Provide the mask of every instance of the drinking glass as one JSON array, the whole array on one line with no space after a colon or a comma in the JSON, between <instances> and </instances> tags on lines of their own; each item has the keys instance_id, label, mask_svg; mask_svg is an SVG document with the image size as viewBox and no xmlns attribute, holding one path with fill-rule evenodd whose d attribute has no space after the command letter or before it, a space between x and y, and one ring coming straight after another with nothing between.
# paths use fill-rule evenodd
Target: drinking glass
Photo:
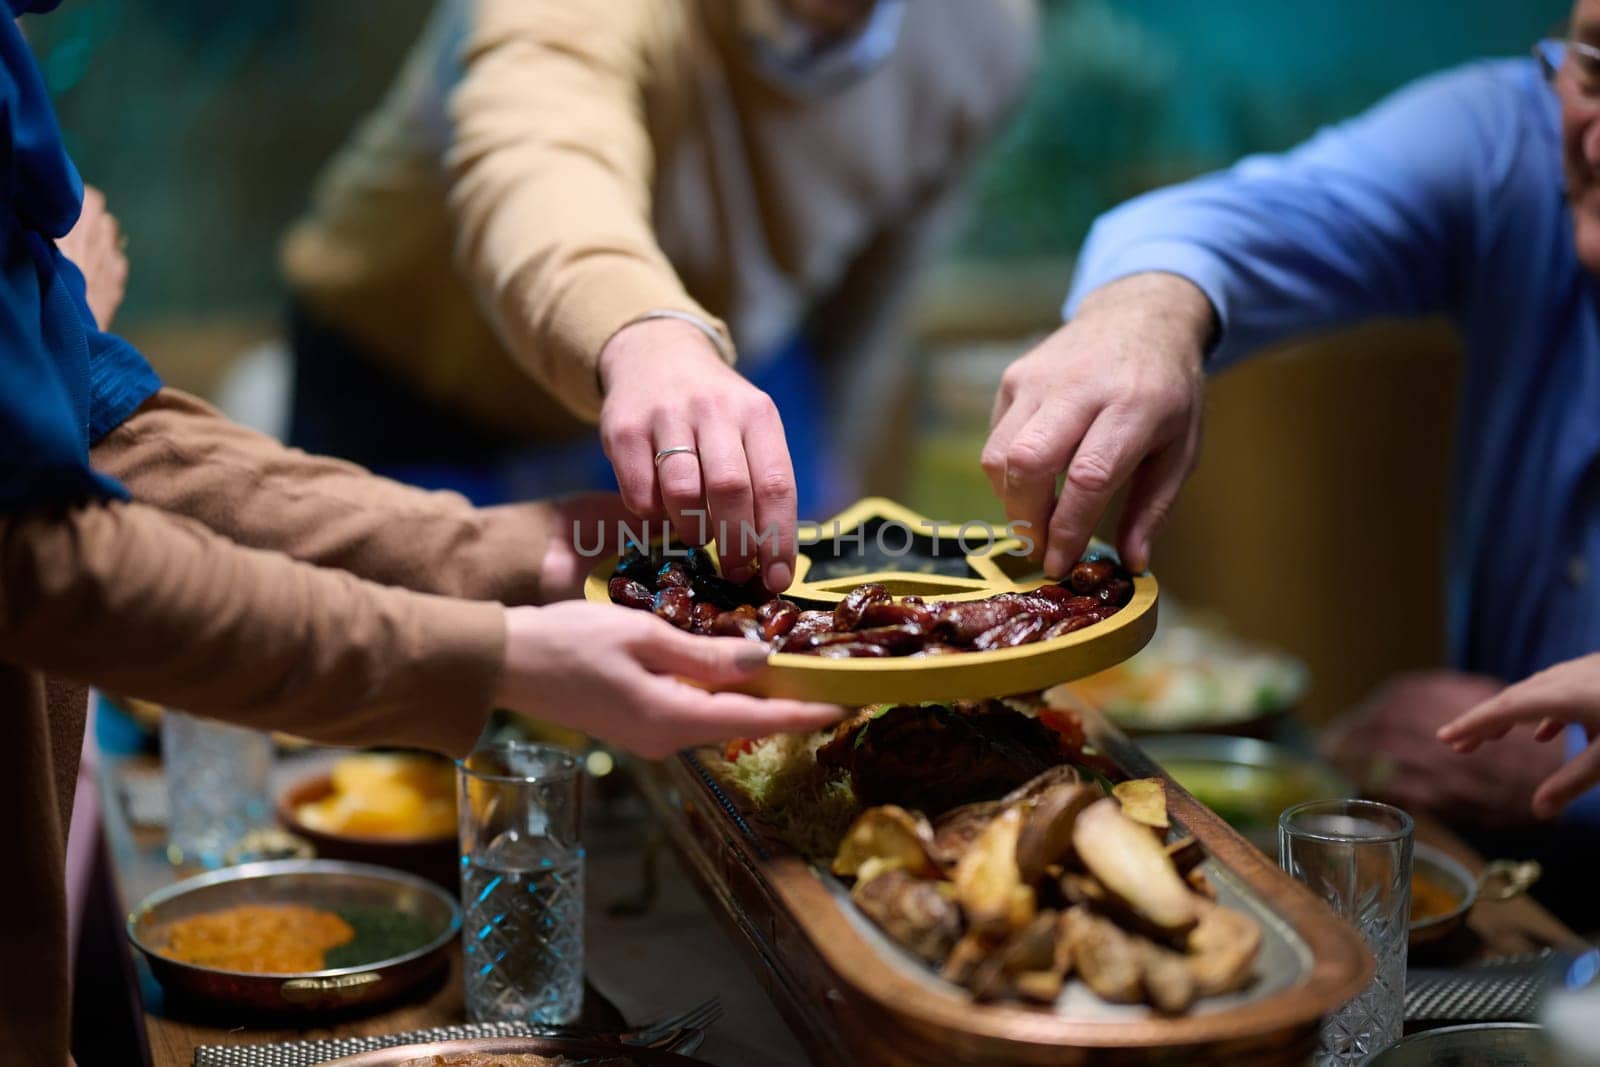
<instances>
[{"instance_id":1,"label":"drinking glass","mask_svg":"<svg viewBox=\"0 0 1600 1067\"><path fill-rule=\"evenodd\" d=\"M467 1014L473 1022L564 1023L576 1018L582 1006L584 963L584 851L580 840L582 764L570 753L548 745L513 742L481 747L458 764L459 812Z\"/></svg>"},{"instance_id":2,"label":"drinking glass","mask_svg":"<svg viewBox=\"0 0 1600 1067\"><path fill-rule=\"evenodd\" d=\"M1373 980L1360 994L1325 1020L1315 1063L1329 1067L1355 1067L1402 1037L1412 854L1413 822L1406 813L1389 805L1363 800L1333 800L1304 803L1285 810L1279 818L1279 863L1287 873L1310 888L1359 931L1378 962Z\"/></svg>"},{"instance_id":3,"label":"drinking glass","mask_svg":"<svg viewBox=\"0 0 1600 1067\"><path fill-rule=\"evenodd\" d=\"M273 746L268 734L165 709L161 719L161 747L164 776L168 795L168 858L174 865L197 864L213 870L224 865L235 846L251 832L272 824L269 782Z\"/></svg>"}]
</instances>

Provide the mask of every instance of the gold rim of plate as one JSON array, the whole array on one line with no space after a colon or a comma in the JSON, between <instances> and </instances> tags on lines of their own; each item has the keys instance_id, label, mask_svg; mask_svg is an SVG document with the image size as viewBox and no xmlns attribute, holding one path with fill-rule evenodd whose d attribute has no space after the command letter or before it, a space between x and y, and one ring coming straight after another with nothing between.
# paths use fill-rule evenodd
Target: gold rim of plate
<instances>
[{"instance_id":1,"label":"gold rim of plate","mask_svg":"<svg viewBox=\"0 0 1600 1067\"><path fill-rule=\"evenodd\" d=\"M999 697L1041 690L1102 671L1134 655L1152 638L1157 621L1158 583L1147 573L1133 576L1134 593L1131 601L1111 618L1062 637L1014 648L931 657L843 660L773 652L763 673L734 690L761 696L810 700L854 706ZM802 542L797 560L795 582L784 595L819 603L837 603L852 587L874 581L883 583L894 596L919 595L948 600L973 600L1008 591L1023 591L1051 584L1025 557L1005 555L1021 543L1015 538L996 538L981 550L965 554L968 564L980 579L890 571L831 579L813 584L806 580L811 564ZM895 502L868 497L818 526L826 532L851 530L875 518L902 523L912 530L934 530L939 538L956 539L961 523L934 523ZM585 597L591 602L610 603L608 583L619 562L612 557L595 566L585 584ZM1096 541L1090 551L1114 556L1108 546Z\"/></svg>"}]
</instances>

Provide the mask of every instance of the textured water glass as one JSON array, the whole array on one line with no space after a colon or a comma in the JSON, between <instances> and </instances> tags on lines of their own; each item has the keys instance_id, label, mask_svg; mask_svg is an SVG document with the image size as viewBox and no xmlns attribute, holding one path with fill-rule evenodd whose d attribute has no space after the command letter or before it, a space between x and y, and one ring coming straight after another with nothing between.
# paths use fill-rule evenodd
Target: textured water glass
<instances>
[{"instance_id":1,"label":"textured water glass","mask_svg":"<svg viewBox=\"0 0 1600 1067\"><path fill-rule=\"evenodd\" d=\"M1306 802L1283 811L1279 820L1279 854L1281 868L1311 889L1357 929L1375 955L1377 966L1373 980L1361 993L1324 1021L1316 1063L1328 1067L1356 1067L1402 1037L1414 822L1403 810L1363 799Z\"/></svg>"},{"instance_id":2,"label":"textured water glass","mask_svg":"<svg viewBox=\"0 0 1600 1067\"><path fill-rule=\"evenodd\" d=\"M466 1008L472 1022L564 1023L577 1018L582 1006L584 963L584 852L581 842L582 767L577 758L562 749L540 744L510 743L481 747L458 765Z\"/></svg>"},{"instance_id":3,"label":"textured water glass","mask_svg":"<svg viewBox=\"0 0 1600 1067\"><path fill-rule=\"evenodd\" d=\"M213 869L225 865L231 852L247 835L272 823L269 782L273 748L268 734L165 709L161 721L161 746L164 775L168 796L168 858L175 865L194 864Z\"/></svg>"}]
</instances>

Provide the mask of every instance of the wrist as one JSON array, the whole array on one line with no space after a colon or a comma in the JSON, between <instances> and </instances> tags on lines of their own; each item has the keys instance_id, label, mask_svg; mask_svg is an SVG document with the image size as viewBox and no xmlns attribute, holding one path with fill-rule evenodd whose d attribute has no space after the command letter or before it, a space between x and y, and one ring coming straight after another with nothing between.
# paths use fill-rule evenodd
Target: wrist
<instances>
[{"instance_id":1,"label":"wrist","mask_svg":"<svg viewBox=\"0 0 1600 1067\"><path fill-rule=\"evenodd\" d=\"M1109 315L1124 328L1134 322L1140 333L1165 347L1176 345L1182 351L1193 353L1200 360L1212 345L1220 325L1215 309L1205 291L1187 278L1172 273L1149 271L1118 279L1091 292L1082 301L1075 319L1103 315Z\"/></svg>"},{"instance_id":2,"label":"wrist","mask_svg":"<svg viewBox=\"0 0 1600 1067\"><path fill-rule=\"evenodd\" d=\"M659 361L662 350L671 349L674 365L681 367L685 360L693 362L704 359L726 367L728 362L713 339L710 327L675 315L653 314L634 321L618 330L601 349L597 363L597 371L602 393L609 393L615 384L641 367Z\"/></svg>"}]
</instances>

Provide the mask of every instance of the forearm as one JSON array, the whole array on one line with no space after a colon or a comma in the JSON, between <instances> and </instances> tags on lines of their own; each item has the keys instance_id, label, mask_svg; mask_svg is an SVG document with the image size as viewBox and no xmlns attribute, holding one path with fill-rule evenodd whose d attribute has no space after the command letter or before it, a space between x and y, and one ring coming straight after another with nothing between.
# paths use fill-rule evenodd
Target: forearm
<instances>
[{"instance_id":1,"label":"forearm","mask_svg":"<svg viewBox=\"0 0 1600 1067\"><path fill-rule=\"evenodd\" d=\"M91 457L96 467L119 478L139 502L196 520L237 544L281 552L298 560L340 569L378 583L447 596L515 604L538 602L540 567L550 535L551 508L541 503L478 510L454 493L427 492L379 478L352 464L300 452L232 422L193 397L166 388L96 446Z\"/></svg>"},{"instance_id":2,"label":"forearm","mask_svg":"<svg viewBox=\"0 0 1600 1067\"><path fill-rule=\"evenodd\" d=\"M1065 311L1074 317L1089 294L1115 280L1153 271L1180 275L1206 293L1217 317L1219 337L1210 361L1216 366L1299 333L1332 328L1380 315L1426 315L1451 307L1455 264L1472 239L1474 205L1495 144L1478 109L1477 87L1447 77L1411 87L1361 117L1325 131L1291 153L1247 159L1231 170L1144 196L1110 212L1095 224L1080 256L1078 272Z\"/></svg>"},{"instance_id":3,"label":"forearm","mask_svg":"<svg viewBox=\"0 0 1600 1067\"><path fill-rule=\"evenodd\" d=\"M601 399L596 366L602 349L622 327L653 311L677 311L706 321L726 343L726 328L690 298L655 239L652 216L654 152L642 97L659 38L670 35L677 6L638 0L576 5L552 0L488 0L477 5L465 58L466 72L451 101L455 133L448 164L459 260L515 360L578 415L598 419ZM556 99L561 106L529 106L529 101Z\"/></svg>"},{"instance_id":4,"label":"forearm","mask_svg":"<svg viewBox=\"0 0 1600 1067\"><path fill-rule=\"evenodd\" d=\"M450 600L367 583L345 574L232 544L199 524L138 504L112 504L0 520L0 658L53 675L256 727L280 729L333 744L403 744L460 754L477 738L498 682L505 642L504 609L495 604Z\"/></svg>"}]
</instances>

